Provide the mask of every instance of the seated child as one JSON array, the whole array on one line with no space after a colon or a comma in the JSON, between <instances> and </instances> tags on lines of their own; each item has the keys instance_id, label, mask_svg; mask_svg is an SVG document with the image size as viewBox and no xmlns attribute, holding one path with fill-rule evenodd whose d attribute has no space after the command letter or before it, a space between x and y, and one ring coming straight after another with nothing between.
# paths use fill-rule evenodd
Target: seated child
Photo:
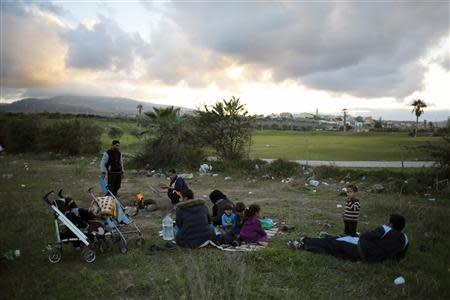
<instances>
[{"instance_id":1,"label":"seated child","mask_svg":"<svg viewBox=\"0 0 450 300\"><path fill-rule=\"evenodd\" d=\"M234 228L233 227L234 234L239 235L241 228L243 224L244 218L244 213L246 208L244 203L240 202L237 202L235 208L236 220Z\"/></svg>"},{"instance_id":2,"label":"seated child","mask_svg":"<svg viewBox=\"0 0 450 300\"><path fill-rule=\"evenodd\" d=\"M224 212L221 218L223 227L226 232L228 231L232 231L236 224L236 216L233 212L232 210L233 208L230 204L226 204L224 207Z\"/></svg>"},{"instance_id":3,"label":"seated child","mask_svg":"<svg viewBox=\"0 0 450 300\"><path fill-rule=\"evenodd\" d=\"M245 212L245 218L240 233L240 239L245 242L253 243L257 243L263 245L267 244L268 238L267 234L264 230L259 220L260 216L260 206L257 204L251 204Z\"/></svg>"}]
</instances>

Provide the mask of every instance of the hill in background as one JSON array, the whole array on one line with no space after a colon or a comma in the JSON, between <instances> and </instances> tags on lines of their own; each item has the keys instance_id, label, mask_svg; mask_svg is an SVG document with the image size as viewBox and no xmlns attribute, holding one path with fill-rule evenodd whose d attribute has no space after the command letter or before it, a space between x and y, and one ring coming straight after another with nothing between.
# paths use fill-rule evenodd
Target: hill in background
<instances>
[{"instance_id":1,"label":"hill in background","mask_svg":"<svg viewBox=\"0 0 450 300\"><path fill-rule=\"evenodd\" d=\"M58 96L50 98L27 98L8 104L0 105L0 111L7 112L37 113L41 112L56 113L81 114L90 114L106 116L113 116L117 115L126 116L134 116L138 113L137 106L142 104L143 108L143 112L152 111L152 107L168 107L168 105L162 105L125 98L90 96ZM192 111L192 109L181 107L181 111L185 113Z\"/></svg>"}]
</instances>

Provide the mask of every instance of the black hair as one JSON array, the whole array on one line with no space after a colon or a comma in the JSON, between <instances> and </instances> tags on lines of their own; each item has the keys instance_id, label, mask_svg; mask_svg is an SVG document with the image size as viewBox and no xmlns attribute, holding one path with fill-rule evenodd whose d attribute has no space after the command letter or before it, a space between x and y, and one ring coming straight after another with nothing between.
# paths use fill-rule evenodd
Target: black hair
<instances>
[{"instance_id":1,"label":"black hair","mask_svg":"<svg viewBox=\"0 0 450 300\"><path fill-rule=\"evenodd\" d=\"M353 190L353 192L358 192L358 188L355 184L351 184L347 186L347 189L349 189L349 188Z\"/></svg>"},{"instance_id":2,"label":"black hair","mask_svg":"<svg viewBox=\"0 0 450 300\"><path fill-rule=\"evenodd\" d=\"M176 170L174 169L170 169L169 168L168 173L171 173L176 174Z\"/></svg>"},{"instance_id":3,"label":"black hair","mask_svg":"<svg viewBox=\"0 0 450 300\"><path fill-rule=\"evenodd\" d=\"M257 204L251 204L245 211L245 220L246 220L252 217L257 213L260 211L260 206Z\"/></svg>"},{"instance_id":4,"label":"black hair","mask_svg":"<svg viewBox=\"0 0 450 300\"><path fill-rule=\"evenodd\" d=\"M112 143L112 145L120 144L120 141L118 140L113 140Z\"/></svg>"},{"instance_id":5,"label":"black hair","mask_svg":"<svg viewBox=\"0 0 450 300\"><path fill-rule=\"evenodd\" d=\"M192 190L190 189L184 189L180 191L180 193L183 198L187 198L189 200L194 198L194 195Z\"/></svg>"},{"instance_id":6,"label":"black hair","mask_svg":"<svg viewBox=\"0 0 450 300\"><path fill-rule=\"evenodd\" d=\"M241 212L245 211L246 207L244 203L242 202L237 202L235 206L235 211L237 212Z\"/></svg>"},{"instance_id":7,"label":"black hair","mask_svg":"<svg viewBox=\"0 0 450 300\"><path fill-rule=\"evenodd\" d=\"M398 214L391 214L390 217L389 221L393 228L394 229L398 231L402 231L404 229L405 225L406 222L404 217Z\"/></svg>"},{"instance_id":8,"label":"black hair","mask_svg":"<svg viewBox=\"0 0 450 300\"><path fill-rule=\"evenodd\" d=\"M233 206L229 203L228 203L224 205L224 210L232 210L233 208Z\"/></svg>"},{"instance_id":9,"label":"black hair","mask_svg":"<svg viewBox=\"0 0 450 300\"><path fill-rule=\"evenodd\" d=\"M224 194L219 190L214 190L210 193L209 197L212 203L215 204L218 200L223 199L227 199L227 196Z\"/></svg>"}]
</instances>

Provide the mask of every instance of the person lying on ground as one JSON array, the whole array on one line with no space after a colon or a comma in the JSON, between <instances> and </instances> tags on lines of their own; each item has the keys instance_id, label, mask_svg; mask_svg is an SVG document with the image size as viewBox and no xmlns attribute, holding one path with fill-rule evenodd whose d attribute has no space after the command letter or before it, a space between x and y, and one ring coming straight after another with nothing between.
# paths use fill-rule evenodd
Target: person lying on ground
<instances>
[{"instance_id":1,"label":"person lying on ground","mask_svg":"<svg viewBox=\"0 0 450 300\"><path fill-rule=\"evenodd\" d=\"M389 225L383 225L371 231L364 233L360 237L354 236L328 236L324 238L316 238L302 237L298 240L288 242L288 245L296 249L308 251L316 253L333 255L354 261L361 260L369 262L377 262L389 259L395 259L399 260L405 256L409 243L407 235L401 231L405 228L405 218L397 214L391 214L389 221Z\"/></svg>"},{"instance_id":2,"label":"person lying on ground","mask_svg":"<svg viewBox=\"0 0 450 300\"><path fill-rule=\"evenodd\" d=\"M234 203L230 200L229 200L225 194L224 194L219 190L215 190L211 192L209 196L210 200L213 204L212 211L212 221L215 226L219 226L222 225L222 216L224 212L225 208L225 206L229 204L230 205L234 208Z\"/></svg>"},{"instance_id":3,"label":"person lying on ground","mask_svg":"<svg viewBox=\"0 0 450 300\"><path fill-rule=\"evenodd\" d=\"M192 191L188 189L185 189L180 191L183 201L178 203L176 206L176 225L178 229L175 238L177 245L183 247L195 248L201 245L206 241L214 239L214 230L211 225L211 220L209 212L204 200L193 200L194 195Z\"/></svg>"},{"instance_id":4,"label":"person lying on ground","mask_svg":"<svg viewBox=\"0 0 450 300\"><path fill-rule=\"evenodd\" d=\"M243 225L240 231L240 239L245 242L252 243L257 243L262 245L266 245L269 238L267 234L264 230L259 219L260 215L261 207L257 204L251 204L245 212L245 216Z\"/></svg>"}]
</instances>

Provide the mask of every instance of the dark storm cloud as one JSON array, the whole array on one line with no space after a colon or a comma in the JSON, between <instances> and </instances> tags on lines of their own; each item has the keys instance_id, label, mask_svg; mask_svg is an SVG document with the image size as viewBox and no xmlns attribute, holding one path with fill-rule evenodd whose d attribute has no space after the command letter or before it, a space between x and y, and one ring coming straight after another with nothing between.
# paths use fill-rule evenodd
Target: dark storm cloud
<instances>
[{"instance_id":1,"label":"dark storm cloud","mask_svg":"<svg viewBox=\"0 0 450 300\"><path fill-rule=\"evenodd\" d=\"M311 87L330 91L344 92L364 97L375 97L384 96L403 97L420 88L423 77L423 68L418 61L449 32L449 4L444 2L378 2L295 3L291 2L263 3L191 3L175 2L171 17L189 36L193 43L233 57L243 64L272 69L276 80L295 79Z\"/></svg>"},{"instance_id":2,"label":"dark storm cloud","mask_svg":"<svg viewBox=\"0 0 450 300\"><path fill-rule=\"evenodd\" d=\"M134 66L136 56L145 56L149 54L145 47L149 47L141 38L139 34L124 32L114 21L100 16L100 22L96 23L91 30L81 23L76 29L65 32L62 36L68 44L69 48L67 59L67 65L74 68L97 70L112 70L116 71L125 70L131 70Z\"/></svg>"}]
</instances>

